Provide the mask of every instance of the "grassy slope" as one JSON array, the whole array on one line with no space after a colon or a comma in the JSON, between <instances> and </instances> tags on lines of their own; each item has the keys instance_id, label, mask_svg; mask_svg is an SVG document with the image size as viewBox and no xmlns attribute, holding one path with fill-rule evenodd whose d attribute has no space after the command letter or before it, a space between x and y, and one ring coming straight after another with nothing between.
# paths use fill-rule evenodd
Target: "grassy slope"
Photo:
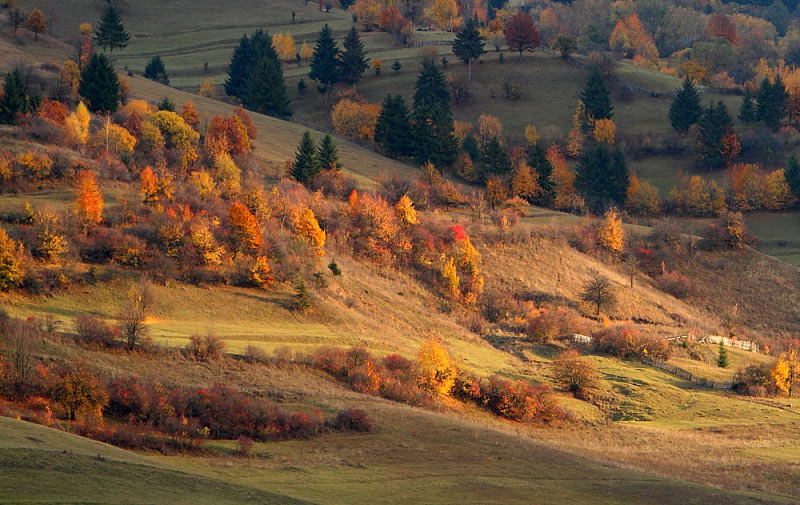
<instances>
[{"instance_id":1,"label":"grassy slope","mask_svg":"<svg viewBox=\"0 0 800 505\"><path fill-rule=\"evenodd\" d=\"M279 505L301 504L306 502L247 486L226 483L213 476L203 477L165 466L150 458L30 423L0 417L0 503L93 503L224 504L251 502Z\"/></svg>"}]
</instances>

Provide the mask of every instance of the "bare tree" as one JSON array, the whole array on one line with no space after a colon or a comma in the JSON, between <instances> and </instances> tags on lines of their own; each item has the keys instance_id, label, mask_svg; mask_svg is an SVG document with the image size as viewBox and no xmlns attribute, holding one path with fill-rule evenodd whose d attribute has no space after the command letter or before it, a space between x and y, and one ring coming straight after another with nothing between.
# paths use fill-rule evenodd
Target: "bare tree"
<instances>
[{"instance_id":1,"label":"bare tree","mask_svg":"<svg viewBox=\"0 0 800 505\"><path fill-rule=\"evenodd\" d=\"M145 280L130 287L118 316L129 350L133 350L138 342L145 335L146 329L145 321L153 299L151 287Z\"/></svg>"},{"instance_id":2,"label":"bare tree","mask_svg":"<svg viewBox=\"0 0 800 505\"><path fill-rule=\"evenodd\" d=\"M34 355L39 346L39 342L41 337L39 328L34 323L8 318L0 318L0 349L11 365L11 381L14 385L19 386L26 383L31 376L35 367Z\"/></svg>"},{"instance_id":3,"label":"bare tree","mask_svg":"<svg viewBox=\"0 0 800 505\"><path fill-rule=\"evenodd\" d=\"M17 7L13 7L9 12L9 23L11 26L13 35L17 35L19 27L23 25L27 19L27 15L24 11Z\"/></svg>"},{"instance_id":4,"label":"bare tree","mask_svg":"<svg viewBox=\"0 0 800 505\"><path fill-rule=\"evenodd\" d=\"M617 301L614 292L613 286L610 280L595 273L591 279L587 281L581 294L581 299L596 306L596 315L600 315L601 310L611 310L615 306Z\"/></svg>"}]
</instances>

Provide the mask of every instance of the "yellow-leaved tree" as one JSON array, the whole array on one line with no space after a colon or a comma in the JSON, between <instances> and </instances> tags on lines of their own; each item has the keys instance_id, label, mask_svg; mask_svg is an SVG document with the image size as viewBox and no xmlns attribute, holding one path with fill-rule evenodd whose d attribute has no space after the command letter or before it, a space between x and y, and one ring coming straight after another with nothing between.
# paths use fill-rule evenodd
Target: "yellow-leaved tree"
<instances>
[{"instance_id":1,"label":"yellow-leaved tree","mask_svg":"<svg viewBox=\"0 0 800 505\"><path fill-rule=\"evenodd\" d=\"M316 249L316 255L320 256L324 255L324 248L326 236L325 232L321 229L312 209L306 207L304 208L299 208L293 211L291 217L291 224L297 234L302 237L308 240L311 245Z\"/></svg>"},{"instance_id":2,"label":"yellow-leaved tree","mask_svg":"<svg viewBox=\"0 0 800 505\"><path fill-rule=\"evenodd\" d=\"M620 253L623 247L624 233L622 226L622 222L618 212L614 207L606 211L601 221L597 224L596 233L596 238L597 244L608 251L615 253Z\"/></svg>"},{"instance_id":3,"label":"yellow-leaved tree","mask_svg":"<svg viewBox=\"0 0 800 505\"><path fill-rule=\"evenodd\" d=\"M394 206L401 223L408 225L413 225L418 223L417 213L413 205L413 201L406 195L403 195Z\"/></svg>"},{"instance_id":4,"label":"yellow-leaved tree","mask_svg":"<svg viewBox=\"0 0 800 505\"><path fill-rule=\"evenodd\" d=\"M13 287L19 284L22 280L25 271L24 248L22 244L9 237L3 228L0 228L0 290L5 290Z\"/></svg>"},{"instance_id":5,"label":"yellow-leaved tree","mask_svg":"<svg viewBox=\"0 0 800 505\"><path fill-rule=\"evenodd\" d=\"M418 382L420 386L432 392L444 395L449 394L457 376L457 372L446 349L434 337L430 337L427 341L421 344L418 354L419 373Z\"/></svg>"},{"instance_id":6,"label":"yellow-leaved tree","mask_svg":"<svg viewBox=\"0 0 800 505\"><path fill-rule=\"evenodd\" d=\"M85 145L88 138L89 130L90 114L83 102L79 102L74 112L72 113L66 118L64 128L71 141L78 145Z\"/></svg>"}]
</instances>

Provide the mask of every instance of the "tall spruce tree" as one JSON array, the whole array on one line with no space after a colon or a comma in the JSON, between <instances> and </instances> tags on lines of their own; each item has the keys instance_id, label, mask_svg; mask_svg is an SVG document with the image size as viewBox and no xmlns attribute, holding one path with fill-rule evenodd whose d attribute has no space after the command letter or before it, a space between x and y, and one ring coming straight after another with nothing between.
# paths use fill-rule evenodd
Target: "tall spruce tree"
<instances>
[{"instance_id":1,"label":"tall spruce tree","mask_svg":"<svg viewBox=\"0 0 800 505\"><path fill-rule=\"evenodd\" d=\"M130 36L125 30L118 12L114 5L109 3L106 8L101 18L99 26L95 33L94 38L95 42L101 47L113 55L114 49L124 49L128 44Z\"/></svg>"},{"instance_id":2,"label":"tall spruce tree","mask_svg":"<svg viewBox=\"0 0 800 505\"><path fill-rule=\"evenodd\" d=\"M578 163L575 179L575 187L577 191L584 199L589 210L597 215L610 206L622 207L625 203L630 176L623 153L619 148L610 148L606 143L600 142L591 145L584 149Z\"/></svg>"},{"instance_id":3,"label":"tall spruce tree","mask_svg":"<svg viewBox=\"0 0 800 505\"><path fill-rule=\"evenodd\" d=\"M263 53L250 70L247 77L245 91L241 99L245 108L261 113L274 116L291 116L288 97L280 63L277 58Z\"/></svg>"},{"instance_id":4,"label":"tall spruce tree","mask_svg":"<svg viewBox=\"0 0 800 505\"><path fill-rule=\"evenodd\" d=\"M17 113L25 114L34 110L34 104L28 92L20 70L17 67L6 75L3 87L3 93L0 99L0 124L13 124Z\"/></svg>"},{"instance_id":5,"label":"tall spruce tree","mask_svg":"<svg viewBox=\"0 0 800 505\"><path fill-rule=\"evenodd\" d=\"M378 119L376 123L374 138L375 142L380 145L387 155L394 158L411 155L411 127L408 109L402 96L389 94L384 99Z\"/></svg>"},{"instance_id":6,"label":"tall spruce tree","mask_svg":"<svg viewBox=\"0 0 800 505\"><path fill-rule=\"evenodd\" d=\"M484 49L485 43L485 39L479 30L477 17L477 13L474 18L470 18L464 23L452 44L452 51L461 61L468 65L468 81L472 79L472 61L477 60L487 51Z\"/></svg>"},{"instance_id":7,"label":"tall spruce tree","mask_svg":"<svg viewBox=\"0 0 800 505\"><path fill-rule=\"evenodd\" d=\"M480 175L485 179L493 175L503 175L507 173L511 170L511 164L508 155L502 146L497 137L493 137L486 145L481 154L481 158L484 165Z\"/></svg>"},{"instance_id":8,"label":"tall spruce tree","mask_svg":"<svg viewBox=\"0 0 800 505\"><path fill-rule=\"evenodd\" d=\"M744 123L752 123L757 121L757 113L755 104L753 100L752 94L748 88L745 89L743 100L740 106L738 117L739 120Z\"/></svg>"},{"instance_id":9,"label":"tall spruce tree","mask_svg":"<svg viewBox=\"0 0 800 505\"><path fill-rule=\"evenodd\" d=\"M159 54L149 60L145 67L143 75L146 78L158 81L168 85L169 83L169 77L167 73L162 59Z\"/></svg>"},{"instance_id":10,"label":"tall spruce tree","mask_svg":"<svg viewBox=\"0 0 800 505\"><path fill-rule=\"evenodd\" d=\"M594 120L603 119L611 119L613 115L613 107L611 103L610 95L605 83L604 77L598 66L594 66L589 73L581 98L588 113Z\"/></svg>"},{"instance_id":11,"label":"tall spruce tree","mask_svg":"<svg viewBox=\"0 0 800 505\"><path fill-rule=\"evenodd\" d=\"M234 51L228 69L228 75L224 84L226 94L237 98L243 96L249 71L253 64L253 52L250 47L250 38L245 34L240 40L239 44Z\"/></svg>"},{"instance_id":12,"label":"tall spruce tree","mask_svg":"<svg viewBox=\"0 0 800 505\"><path fill-rule=\"evenodd\" d=\"M81 73L80 78L78 92L88 103L88 108L93 112L115 112L121 99L120 85L118 77L109 60L104 54L93 54L88 63Z\"/></svg>"},{"instance_id":13,"label":"tall spruce tree","mask_svg":"<svg viewBox=\"0 0 800 505\"><path fill-rule=\"evenodd\" d=\"M698 147L697 158L700 163L710 168L717 168L725 164L725 159L722 153L722 139L725 133L734 125L727 108L723 101L718 101L716 104L712 103L705 110L702 116L698 122Z\"/></svg>"},{"instance_id":14,"label":"tall spruce tree","mask_svg":"<svg viewBox=\"0 0 800 505\"><path fill-rule=\"evenodd\" d=\"M757 93L756 115L758 120L771 129L776 130L780 127L780 123L787 113L787 108L788 94L781 78L778 75L771 84L767 77L761 81Z\"/></svg>"},{"instance_id":15,"label":"tall spruce tree","mask_svg":"<svg viewBox=\"0 0 800 505\"><path fill-rule=\"evenodd\" d=\"M717 366L721 368L727 368L729 365L729 359L728 355L727 350L722 342L719 342L718 355L716 362Z\"/></svg>"},{"instance_id":16,"label":"tall spruce tree","mask_svg":"<svg viewBox=\"0 0 800 505\"><path fill-rule=\"evenodd\" d=\"M339 170L341 167L338 158L338 148L334 140L330 134L326 134L323 138L318 149L317 159L317 163L321 170Z\"/></svg>"},{"instance_id":17,"label":"tall spruce tree","mask_svg":"<svg viewBox=\"0 0 800 505\"><path fill-rule=\"evenodd\" d=\"M457 140L453 134L453 121L449 103L450 96L446 86L444 76L433 63L429 62L424 65L415 83L413 136L414 158L420 164L429 161L439 168L451 165L454 161L457 150Z\"/></svg>"},{"instance_id":18,"label":"tall spruce tree","mask_svg":"<svg viewBox=\"0 0 800 505\"><path fill-rule=\"evenodd\" d=\"M368 61L365 57L364 45L360 38L355 26L352 26L343 43L344 49L341 55L340 62L340 77L341 81L352 85L354 90L357 83L368 66Z\"/></svg>"},{"instance_id":19,"label":"tall spruce tree","mask_svg":"<svg viewBox=\"0 0 800 505\"><path fill-rule=\"evenodd\" d=\"M551 178L552 170L552 166L545 156L545 150L540 144L536 143L528 147L528 165L536 171L537 181L541 189L541 192L537 202L545 206L550 206L553 202L555 185Z\"/></svg>"},{"instance_id":20,"label":"tall spruce tree","mask_svg":"<svg viewBox=\"0 0 800 505\"><path fill-rule=\"evenodd\" d=\"M791 155L788 160L787 166L784 169L784 176L792 194L796 197L800 199L800 163L796 155Z\"/></svg>"},{"instance_id":21,"label":"tall spruce tree","mask_svg":"<svg viewBox=\"0 0 800 505\"><path fill-rule=\"evenodd\" d=\"M669 117L672 127L677 131L683 133L687 132L690 127L698 121L703 111L699 95L693 81L687 76L684 81L682 88L680 88L674 97L669 110Z\"/></svg>"},{"instance_id":22,"label":"tall spruce tree","mask_svg":"<svg viewBox=\"0 0 800 505\"><path fill-rule=\"evenodd\" d=\"M319 82L321 86L321 90L326 92L330 90L331 86L340 81L339 49L333 37L332 31L326 23L318 35L310 66L310 70L309 77Z\"/></svg>"},{"instance_id":23,"label":"tall spruce tree","mask_svg":"<svg viewBox=\"0 0 800 505\"><path fill-rule=\"evenodd\" d=\"M307 185L320 173L320 167L317 160L317 147L309 131L305 131L296 152L295 159L291 167L291 176L300 183Z\"/></svg>"}]
</instances>

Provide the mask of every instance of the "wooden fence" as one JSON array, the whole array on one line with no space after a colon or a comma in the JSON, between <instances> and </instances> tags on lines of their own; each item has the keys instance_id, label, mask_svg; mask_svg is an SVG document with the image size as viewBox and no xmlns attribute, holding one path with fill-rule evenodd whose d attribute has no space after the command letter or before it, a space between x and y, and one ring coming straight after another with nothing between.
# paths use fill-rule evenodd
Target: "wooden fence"
<instances>
[{"instance_id":1,"label":"wooden fence","mask_svg":"<svg viewBox=\"0 0 800 505\"><path fill-rule=\"evenodd\" d=\"M699 386L714 389L731 389L733 382L714 381L700 377L698 377L687 371L674 365L669 364L661 360L654 360L649 358L643 357L642 362L648 365L656 367L680 378L691 382Z\"/></svg>"}]
</instances>

